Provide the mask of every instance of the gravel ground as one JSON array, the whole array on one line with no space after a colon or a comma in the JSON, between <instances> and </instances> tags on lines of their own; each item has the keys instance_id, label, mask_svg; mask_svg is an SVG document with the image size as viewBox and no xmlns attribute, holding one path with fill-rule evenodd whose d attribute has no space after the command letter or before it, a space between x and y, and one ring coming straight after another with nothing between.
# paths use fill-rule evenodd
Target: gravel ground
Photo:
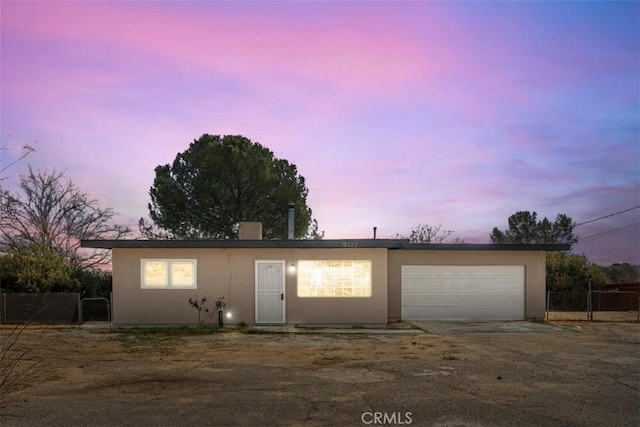
<instances>
[{"instance_id":1,"label":"gravel ground","mask_svg":"<svg viewBox=\"0 0 640 427\"><path fill-rule=\"evenodd\" d=\"M0 421L3 426L66 425L137 425L152 426L237 425L244 426L315 425L518 426L610 426L639 425L640 325L631 323L554 322L550 328L504 327L489 331L479 328L445 333L446 328L433 327L434 333L399 334L269 333L250 334L231 332L200 336L143 333L139 331L109 332L96 329L27 330L11 347L26 354L21 368L38 361L40 369L24 386L2 398ZM2 342L6 347L8 330L3 329Z\"/></svg>"}]
</instances>

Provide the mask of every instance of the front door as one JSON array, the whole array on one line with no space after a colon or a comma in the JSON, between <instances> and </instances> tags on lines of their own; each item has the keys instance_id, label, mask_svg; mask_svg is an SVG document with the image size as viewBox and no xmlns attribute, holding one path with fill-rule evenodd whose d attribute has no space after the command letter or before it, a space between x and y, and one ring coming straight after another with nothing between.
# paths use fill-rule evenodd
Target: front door
<instances>
[{"instance_id":1,"label":"front door","mask_svg":"<svg viewBox=\"0 0 640 427\"><path fill-rule=\"evenodd\" d=\"M256 324L285 324L285 302L284 298L285 268L285 261L256 261Z\"/></svg>"}]
</instances>

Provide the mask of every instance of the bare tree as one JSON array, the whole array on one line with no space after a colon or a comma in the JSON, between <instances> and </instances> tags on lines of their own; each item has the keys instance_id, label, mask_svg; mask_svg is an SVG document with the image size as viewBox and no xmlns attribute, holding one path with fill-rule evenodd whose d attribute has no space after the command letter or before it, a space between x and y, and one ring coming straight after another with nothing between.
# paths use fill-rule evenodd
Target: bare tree
<instances>
[{"instance_id":1,"label":"bare tree","mask_svg":"<svg viewBox=\"0 0 640 427\"><path fill-rule=\"evenodd\" d=\"M393 238L409 239L411 243L443 243L455 231L449 230L442 230L442 225L432 226L425 224L418 224L417 226L413 227L409 236L397 234ZM465 243L464 239L455 238L452 243Z\"/></svg>"},{"instance_id":2,"label":"bare tree","mask_svg":"<svg viewBox=\"0 0 640 427\"><path fill-rule=\"evenodd\" d=\"M452 240L450 240L445 243L458 244L467 244L466 239L464 238L456 237Z\"/></svg>"},{"instance_id":3,"label":"bare tree","mask_svg":"<svg viewBox=\"0 0 640 427\"><path fill-rule=\"evenodd\" d=\"M43 170L34 172L29 166L29 174L20 178L19 194L15 195L0 187L0 249L7 251L21 251L36 244L62 256L71 268L85 268L108 262L110 254L109 250L89 250L80 248L80 239L117 239L126 236L130 231L129 227L116 224L112 220L116 214L111 208L101 209L96 200L89 197L60 172Z\"/></svg>"},{"instance_id":4,"label":"bare tree","mask_svg":"<svg viewBox=\"0 0 640 427\"><path fill-rule=\"evenodd\" d=\"M26 144L21 147L23 154L18 158L12 162L7 165L3 166L0 161L0 174L4 172L12 166L25 158L30 154L36 151L34 147L30 145ZM8 147L0 147L0 151L9 151L15 149ZM11 176L4 177L0 176L0 182L5 180L11 178Z\"/></svg>"}]
</instances>

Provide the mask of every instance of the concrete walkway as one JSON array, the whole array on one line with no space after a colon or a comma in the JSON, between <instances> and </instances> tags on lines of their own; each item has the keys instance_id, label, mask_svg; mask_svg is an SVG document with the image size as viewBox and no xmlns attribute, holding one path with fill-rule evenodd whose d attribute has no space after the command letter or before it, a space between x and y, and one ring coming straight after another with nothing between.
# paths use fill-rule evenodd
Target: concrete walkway
<instances>
[{"instance_id":1,"label":"concrete walkway","mask_svg":"<svg viewBox=\"0 0 640 427\"><path fill-rule=\"evenodd\" d=\"M437 335L443 335L477 333L569 333L572 329L545 322L513 321L414 321L410 323L415 329L358 328L345 327L341 328L305 327L301 328L290 326L257 326L249 328L257 333L270 333L325 334L415 334L427 333Z\"/></svg>"},{"instance_id":2,"label":"concrete walkway","mask_svg":"<svg viewBox=\"0 0 640 427\"><path fill-rule=\"evenodd\" d=\"M256 326L249 329L259 332L272 333L321 334L391 334L424 334L423 330L419 329L396 329L374 328L313 328L309 327L301 328L282 326Z\"/></svg>"},{"instance_id":3,"label":"concrete walkway","mask_svg":"<svg viewBox=\"0 0 640 427\"><path fill-rule=\"evenodd\" d=\"M414 321L410 323L425 332L437 335L464 334L465 333L563 333L570 332L571 329L544 322L512 321L480 321L476 322L472 321Z\"/></svg>"}]
</instances>

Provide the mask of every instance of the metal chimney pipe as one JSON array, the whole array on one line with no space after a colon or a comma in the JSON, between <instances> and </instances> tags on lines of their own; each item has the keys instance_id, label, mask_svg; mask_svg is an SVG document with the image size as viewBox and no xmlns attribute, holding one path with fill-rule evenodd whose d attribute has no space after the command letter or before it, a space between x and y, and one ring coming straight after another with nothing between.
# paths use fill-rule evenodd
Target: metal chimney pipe
<instances>
[{"instance_id":1,"label":"metal chimney pipe","mask_svg":"<svg viewBox=\"0 0 640 427\"><path fill-rule=\"evenodd\" d=\"M373 239L376 239L377 229L378 228L374 226L373 229Z\"/></svg>"},{"instance_id":2,"label":"metal chimney pipe","mask_svg":"<svg viewBox=\"0 0 640 427\"><path fill-rule=\"evenodd\" d=\"M294 212L295 206L293 203L289 203L288 206L288 239L293 241L294 237Z\"/></svg>"}]
</instances>

